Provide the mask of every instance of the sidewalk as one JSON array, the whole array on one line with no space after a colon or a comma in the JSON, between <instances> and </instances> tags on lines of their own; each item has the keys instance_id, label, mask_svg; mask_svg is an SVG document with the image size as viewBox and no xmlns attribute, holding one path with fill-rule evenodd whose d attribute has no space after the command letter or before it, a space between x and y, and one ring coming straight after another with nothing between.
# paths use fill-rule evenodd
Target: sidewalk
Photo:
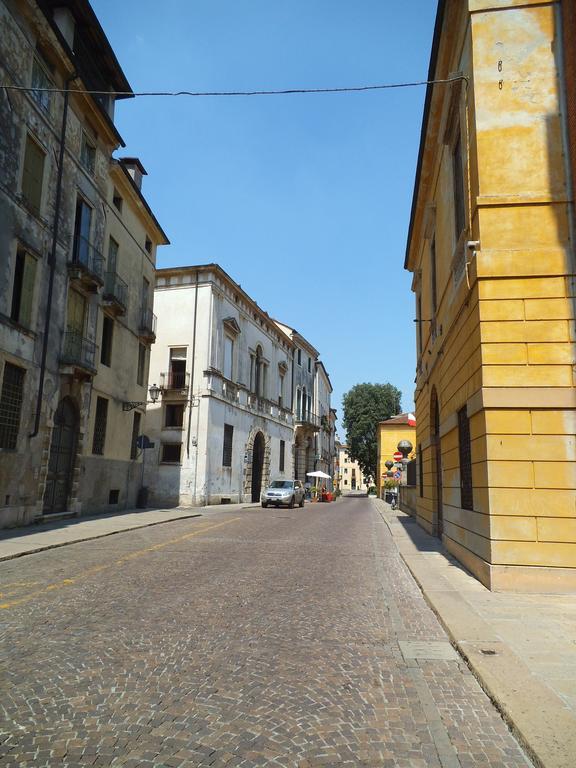
<instances>
[{"instance_id":1,"label":"sidewalk","mask_svg":"<svg viewBox=\"0 0 576 768\"><path fill-rule=\"evenodd\" d=\"M22 528L3 529L0 533L0 561L12 559L26 555L83 541L109 536L114 534L168 522L202 516L215 507L177 508L168 509L132 509L120 514L109 514L81 517L72 517L49 523L43 523ZM247 504L219 505L218 510L238 510L256 505Z\"/></svg>"},{"instance_id":2,"label":"sidewalk","mask_svg":"<svg viewBox=\"0 0 576 768\"><path fill-rule=\"evenodd\" d=\"M525 747L536 765L548 768L574 768L576 764L576 595L531 595L490 592L465 570L445 549L439 540L427 534L408 514L394 510L380 499L373 499L374 503L386 523L404 561L453 642L514 733Z\"/></svg>"}]
</instances>

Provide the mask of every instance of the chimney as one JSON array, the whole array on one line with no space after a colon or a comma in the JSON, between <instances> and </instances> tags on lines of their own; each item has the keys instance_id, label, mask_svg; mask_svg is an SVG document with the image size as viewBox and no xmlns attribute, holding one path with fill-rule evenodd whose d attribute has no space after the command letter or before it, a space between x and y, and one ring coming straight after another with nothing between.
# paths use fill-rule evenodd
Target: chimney
<instances>
[{"instance_id":1,"label":"chimney","mask_svg":"<svg viewBox=\"0 0 576 768\"><path fill-rule=\"evenodd\" d=\"M140 191L141 190L142 184L142 179L144 175L148 175L138 158L120 158L119 161L129 174Z\"/></svg>"}]
</instances>

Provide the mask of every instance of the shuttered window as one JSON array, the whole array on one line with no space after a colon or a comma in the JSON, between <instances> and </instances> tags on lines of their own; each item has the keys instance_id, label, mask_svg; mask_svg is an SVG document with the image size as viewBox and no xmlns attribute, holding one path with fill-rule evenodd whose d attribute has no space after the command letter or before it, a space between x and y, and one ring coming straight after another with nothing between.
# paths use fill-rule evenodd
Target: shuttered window
<instances>
[{"instance_id":1,"label":"shuttered window","mask_svg":"<svg viewBox=\"0 0 576 768\"><path fill-rule=\"evenodd\" d=\"M0 448L10 450L16 450L21 416L21 412L23 397L25 370L13 365L6 363L4 367L2 390L0 397Z\"/></svg>"},{"instance_id":2,"label":"shuttered window","mask_svg":"<svg viewBox=\"0 0 576 768\"><path fill-rule=\"evenodd\" d=\"M111 367L113 341L114 321L109 316L104 316L103 321L101 344L101 363L107 367Z\"/></svg>"},{"instance_id":3,"label":"shuttered window","mask_svg":"<svg viewBox=\"0 0 576 768\"><path fill-rule=\"evenodd\" d=\"M459 455L460 465L461 505L463 509L473 510L473 495L470 436L469 421L466 406L458 411Z\"/></svg>"},{"instance_id":4,"label":"shuttered window","mask_svg":"<svg viewBox=\"0 0 576 768\"><path fill-rule=\"evenodd\" d=\"M37 263L36 259L31 255L19 248L16 255L13 286L11 310L10 316L13 321L27 328L31 328L33 302Z\"/></svg>"},{"instance_id":5,"label":"shuttered window","mask_svg":"<svg viewBox=\"0 0 576 768\"><path fill-rule=\"evenodd\" d=\"M233 434L233 425L224 424L223 449L223 454L222 465L228 467L232 467L232 456Z\"/></svg>"},{"instance_id":6,"label":"shuttered window","mask_svg":"<svg viewBox=\"0 0 576 768\"><path fill-rule=\"evenodd\" d=\"M28 135L26 141L22 182L22 197L28 208L36 215L40 215L44 169L45 153L35 141Z\"/></svg>"}]
</instances>

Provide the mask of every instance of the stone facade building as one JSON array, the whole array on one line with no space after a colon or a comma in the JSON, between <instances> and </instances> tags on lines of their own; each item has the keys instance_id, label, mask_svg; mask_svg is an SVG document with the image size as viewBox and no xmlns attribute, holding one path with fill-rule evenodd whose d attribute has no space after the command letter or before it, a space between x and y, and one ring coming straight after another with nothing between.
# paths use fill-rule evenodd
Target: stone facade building
<instances>
[{"instance_id":1,"label":"stone facade building","mask_svg":"<svg viewBox=\"0 0 576 768\"><path fill-rule=\"evenodd\" d=\"M146 451L146 483L150 491L150 503L161 505L197 505L259 501L261 489L272 479L294 477L292 392L294 343L269 316L216 264L194 267L179 267L157 270L155 303L158 319L157 340L152 353L150 379L161 387L162 399L147 413L146 432L155 447Z\"/></svg>"},{"instance_id":2,"label":"stone facade building","mask_svg":"<svg viewBox=\"0 0 576 768\"><path fill-rule=\"evenodd\" d=\"M132 92L91 6L84 0L72 0L68 3L0 0L0 76L3 84L29 90L4 89L0 95L0 526L26 524L41 517L116 509L135 505L139 474L134 443L140 426L134 413L123 410L124 401L143 403L146 399L148 349L153 337L152 293L144 288L153 281L156 245L168 242L139 190L143 169L135 159L112 160L112 152L124 144L114 124L114 96L87 94L87 90Z\"/></svg>"},{"instance_id":3,"label":"stone facade building","mask_svg":"<svg viewBox=\"0 0 576 768\"><path fill-rule=\"evenodd\" d=\"M421 457L417 517L422 526L441 537L450 551L489 588L497 590L576 591L576 388L574 161L574 107L575 45L574 4L570 2L513 2L440 0L438 10L428 80L451 80L428 86L405 264L412 273L418 320L416 393L417 453Z\"/></svg>"}]
</instances>

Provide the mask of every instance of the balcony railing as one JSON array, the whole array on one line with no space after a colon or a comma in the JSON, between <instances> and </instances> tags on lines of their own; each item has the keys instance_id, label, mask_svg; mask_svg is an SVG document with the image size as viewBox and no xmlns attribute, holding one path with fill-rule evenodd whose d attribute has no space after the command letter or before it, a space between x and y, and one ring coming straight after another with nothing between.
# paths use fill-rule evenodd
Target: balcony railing
<instances>
[{"instance_id":1,"label":"balcony railing","mask_svg":"<svg viewBox=\"0 0 576 768\"><path fill-rule=\"evenodd\" d=\"M295 420L296 424L300 424L313 427L319 430L320 426L320 417L309 411L305 411L301 410L296 412Z\"/></svg>"},{"instance_id":2,"label":"balcony railing","mask_svg":"<svg viewBox=\"0 0 576 768\"><path fill-rule=\"evenodd\" d=\"M102 255L87 238L80 236L76 236L73 243L72 254L70 265L79 268L89 276L95 278L101 285L103 281L104 259Z\"/></svg>"},{"instance_id":3,"label":"balcony railing","mask_svg":"<svg viewBox=\"0 0 576 768\"><path fill-rule=\"evenodd\" d=\"M237 404L239 397L239 389L237 385L229 381L225 380L222 383L222 394L230 401Z\"/></svg>"},{"instance_id":4,"label":"balcony railing","mask_svg":"<svg viewBox=\"0 0 576 768\"><path fill-rule=\"evenodd\" d=\"M113 303L125 311L127 306L127 299L128 287L127 283L123 280L114 272L106 272L104 279L104 287L103 300Z\"/></svg>"},{"instance_id":5,"label":"balcony railing","mask_svg":"<svg viewBox=\"0 0 576 768\"><path fill-rule=\"evenodd\" d=\"M94 373L96 369L95 365L96 347L95 343L85 338L78 331L66 331L64 334L64 340L61 358L62 364L72 365Z\"/></svg>"},{"instance_id":6,"label":"balcony railing","mask_svg":"<svg viewBox=\"0 0 576 768\"><path fill-rule=\"evenodd\" d=\"M148 337L156 337L156 332L157 318L150 309L142 309L139 330L142 335Z\"/></svg>"},{"instance_id":7,"label":"balcony railing","mask_svg":"<svg viewBox=\"0 0 576 768\"><path fill-rule=\"evenodd\" d=\"M169 371L160 373L160 387L164 390L182 390L187 389L189 385L190 373L186 371L179 372L173 371Z\"/></svg>"}]
</instances>

